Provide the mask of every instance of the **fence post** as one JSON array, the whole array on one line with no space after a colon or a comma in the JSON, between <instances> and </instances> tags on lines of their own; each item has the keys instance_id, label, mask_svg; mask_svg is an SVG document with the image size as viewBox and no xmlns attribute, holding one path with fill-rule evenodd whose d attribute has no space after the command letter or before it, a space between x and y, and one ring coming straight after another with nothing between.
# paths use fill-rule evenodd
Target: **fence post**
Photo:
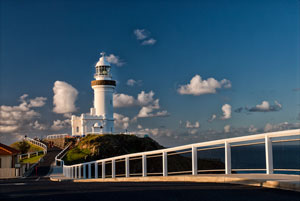
<instances>
[{"instance_id":1,"label":"fence post","mask_svg":"<svg viewBox=\"0 0 300 201\"><path fill-rule=\"evenodd\" d=\"M83 164L83 179L86 179L86 164Z\"/></svg>"},{"instance_id":2,"label":"fence post","mask_svg":"<svg viewBox=\"0 0 300 201\"><path fill-rule=\"evenodd\" d=\"M143 154L142 157L142 176L145 177L147 176L147 159L145 154Z\"/></svg>"},{"instance_id":3,"label":"fence post","mask_svg":"<svg viewBox=\"0 0 300 201\"><path fill-rule=\"evenodd\" d=\"M129 157L126 157L125 160L125 177L130 177L130 170L129 161Z\"/></svg>"},{"instance_id":4,"label":"fence post","mask_svg":"<svg viewBox=\"0 0 300 201\"><path fill-rule=\"evenodd\" d=\"M94 171L95 169L95 175L94 173L95 178L98 178L98 163L96 161L94 164L95 168Z\"/></svg>"},{"instance_id":5,"label":"fence post","mask_svg":"<svg viewBox=\"0 0 300 201\"><path fill-rule=\"evenodd\" d=\"M269 174L273 174L273 159L272 146L272 142L270 138L266 135L265 138L265 146L266 162L266 173Z\"/></svg>"},{"instance_id":6,"label":"fence post","mask_svg":"<svg viewBox=\"0 0 300 201\"><path fill-rule=\"evenodd\" d=\"M163 157L162 156L163 160L163 176L168 176L168 172L167 161L167 152L163 151L162 155Z\"/></svg>"},{"instance_id":7,"label":"fence post","mask_svg":"<svg viewBox=\"0 0 300 201\"><path fill-rule=\"evenodd\" d=\"M81 173L82 165L79 165L78 168L78 178L81 178Z\"/></svg>"},{"instance_id":8,"label":"fence post","mask_svg":"<svg viewBox=\"0 0 300 201\"><path fill-rule=\"evenodd\" d=\"M105 161L103 161L102 164L102 179L106 178L105 177Z\"/></svg>"},{"instance_id":9,"label":"fence post","mask_svg":"<svg viewBox=\"0 0 300 201\"><path fill-rule=\"evenodd\" d=\"M225 142L225 174L231 174L231 148L230 144L226 141Z\"/></svg>"},{"instance_id":10,"label":"fence post","mask_svg":"<svg viewBox=\"0 0 300 201\"><path fill-rule=\"evenodd\" d=\"M115 161L116 160L112 159L112 178L115 178Z\"/></svg>"},{"instance_id":11,"label":"fence post","mask_svg":"<svg viewBox=\"0 0 300 201\"><path fill-rule=\"evenodd\" d=\"M192 175L197 175L198 171L198 163L197 150L197 146L196 148L193 144L192 149Z\"/></svg>"},{"instance_id":12,"label":"fence post","mask_svg":"<svg viewBox=\"0 0 300 201\"><path fill-rule=\"evenodd\" d=\"M91 163L89 163L88 166L88 177L90 180L91 176Z\"/></svg>"},{"instance_id":13,"label":"fence post","mask_svg":"<svg viewBox=\"0 0 300 201\"><path fill-rule=\"evenodd\" d=\"M77 170L78 166L73 167L75 168L75 177L73 178L78 178L77 174Z\"/></svg>"}]
</instances>

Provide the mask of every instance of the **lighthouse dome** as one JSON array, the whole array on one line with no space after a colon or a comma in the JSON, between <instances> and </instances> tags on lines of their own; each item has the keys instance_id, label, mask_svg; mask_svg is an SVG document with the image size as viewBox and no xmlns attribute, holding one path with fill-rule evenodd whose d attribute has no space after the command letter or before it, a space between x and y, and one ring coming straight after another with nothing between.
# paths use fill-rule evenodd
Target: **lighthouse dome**
<instances>
[{"instance_id":1,"label":"lighthouse dome","mask_svg":"<svg viewBox=\"0 0 300 201\"><path fill-rule=\"evenodd\" d=\"M106 60L105 55L105 53L101 53L101 56L99 60L96 64L96 68L98 66L110 66L110 63Z\"/></svg>"}]
</instances>

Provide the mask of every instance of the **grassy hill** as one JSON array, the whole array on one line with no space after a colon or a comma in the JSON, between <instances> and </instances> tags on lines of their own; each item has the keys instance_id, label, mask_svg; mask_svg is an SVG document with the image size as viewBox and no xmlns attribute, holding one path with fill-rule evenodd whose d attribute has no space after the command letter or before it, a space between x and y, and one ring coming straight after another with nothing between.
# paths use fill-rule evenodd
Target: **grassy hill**
<instances>
[{"instance_id":1,"label":"grassy hill","mask_svg":"<svg viewBox=\"0 0 300 201\"><path fill-rule=\"evenodd\" d=\"M25 153L27 153L39 151L43 151L43 149L42 148L38 146L33 144L26 141L18 141L20 142L16 142L10 145L10 147L14 148L22 152L22 154ZM24 148L25 147L27 148Z\"/></svg>"},{"instance_id":2,"label":"grassy hill","mask_svg":"<svg viewBox=\"0 0 300 201\"><path fill-rule=\"evenodd\" d=\"M88 135L85 137L80 139L71 150L69 150L63 159L67 165L103 159L126 154L162 149L165 148L152 139L148 137L142 138L132 135L125 135L121 134L117 135L111 135L107 134L105 135ZM186 171L191 170L191 158L187 156L187 153L182 155L176 155L168 156L168 166L169 172ZM224 169L224 163L218 160L211 159L198 159L198 169ZM162 160L161 156L159 157L151 158L147 158L147 172L162 172ZM141 158L136 160L130 160L130 172L141 172L142 167ZM124 172L124 162L121 163L117 167L116 173Z\"/></svg>"}]
</instances>

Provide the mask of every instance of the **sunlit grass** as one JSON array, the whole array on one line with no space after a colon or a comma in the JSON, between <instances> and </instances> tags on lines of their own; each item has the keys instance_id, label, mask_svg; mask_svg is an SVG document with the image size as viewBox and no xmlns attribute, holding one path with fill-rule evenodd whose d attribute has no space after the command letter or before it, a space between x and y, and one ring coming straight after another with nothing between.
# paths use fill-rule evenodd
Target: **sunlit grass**
<instances>
[{"instance_id":1,"label":"sunlit grass","mask_svg":"<svg viewBox=\"0 0 300 201\"><path fill-rule=\"evenodd\" d=\"M28 163L33 164L39 161L40 158L44 156L44 154L40 154L40 155L32 157L27 159L28 158L25 159L23 159L19 162L24 163Z\"/></svg>"}]
</instances>

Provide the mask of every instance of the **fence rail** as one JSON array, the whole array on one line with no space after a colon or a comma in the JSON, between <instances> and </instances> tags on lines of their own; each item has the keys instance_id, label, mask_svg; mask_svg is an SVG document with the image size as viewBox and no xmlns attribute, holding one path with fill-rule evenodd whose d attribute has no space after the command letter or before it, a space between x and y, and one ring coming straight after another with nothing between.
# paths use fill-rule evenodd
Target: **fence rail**
<instances>
[{"instance_id":1,"label":"fence rail","mask_svg":"<svg viewBox=\"0 0 300 201\"><path fill-rule=\"evenodd\" d=\"M169 148L165 149L130 154L108 158L95 161L82 163L73 165L66 165L62 162L64 176L71 178L78 178L83 179L92 178L99 178L99 172L101 173L101 178L107 178L106 171L106 164L110 163L111 169L110 178L116 178L116 162L120 160L125 161L125 177L129 177L135 174L144 177L155 174L153 173L147 172L147 160L154 155L162 158L162 172L155 175L160 174L164 176L168 176L168 174L187 174L197 175L198 173L213 172L225 172L225 174L230 174L234 171L240 170L243 171L248 171L257 170L264 171L268 174L273 174L275 171L282 170L273 168L273 155L272 142L280 142L278 141L292 142L299 141L300 133L300 129L294 129L296 130L291 130L275 132L239 137L204 142ZM252 145L254 144L263 144L265 152L265 159L266 169L232 169L232 161L231 147ZM224 149L225 159L224 161L225 165L225 169L213 170L198 170L198 151L209 150L213 149ZM174 152L191 153L191 171L172 172L168 172L168 156L172 155ZM132 158L137 158L142 160L142 169L141 173L130 173L130 162ZM295 168L293 169L283 169L285 171L300 171L300 169ZM100 164L102 169L98 171L98 167ZM288 139L279 139L281 138L290 138Z\"/></svg>"},{"instance_id":2,"label":"fence rail","mask_svg":"<svg viewBox=\"0 0 300 201\"><path fill-rule=\"evenodd\" d=\"M64 161L62 159L65 155L67 152L67 151L72 144L72 142L71 142L55 157L55 162L56 166L62 166L64 165Z\"/></svg>"},{"instance_id":3,"label":"fence rail","mask_svg":"<svg viewBox=\"0 0 300 201\"><path fill-rule=\"evenodd\" d=\"M67 134L52 134L54 135L49 135L45 138L48 139L56 139L69 137L69 135Z\"/></svg>"},{"instance_id":4,"label":"fence rail","mask_svg":"<svg viewBox=\"0 0 300 201\"><path fill-rule=\"evenodd\" d=\"M47 146L43 143L28 137L25 137L24 139L29 142L40 147L44 150L44 154L48 153L47 152Z\"/></svg>"}]
</instances>

